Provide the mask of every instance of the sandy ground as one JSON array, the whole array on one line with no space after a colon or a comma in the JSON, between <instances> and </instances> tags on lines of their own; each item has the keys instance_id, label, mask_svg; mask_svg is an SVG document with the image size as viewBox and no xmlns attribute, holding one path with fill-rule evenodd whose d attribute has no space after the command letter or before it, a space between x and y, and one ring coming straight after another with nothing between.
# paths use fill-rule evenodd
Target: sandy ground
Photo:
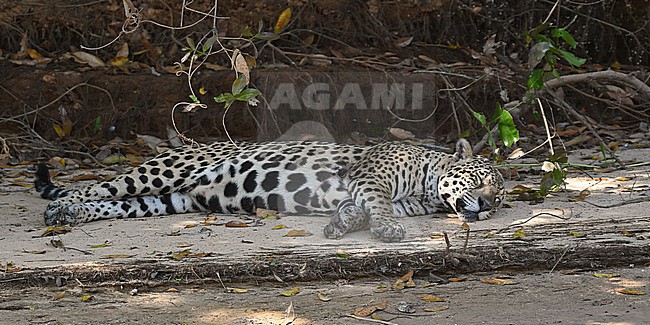
<instances>
[{"instance_id":1,"label":"sandy ground","mask_svg":"<svg viewBox=\"0 0 650 325\"><path fill-rule=\"evenodd\" d=\"M389 301L385 311L377 312L387 322L400 324L445 323L472 324L536 324L545 323L616 324L642 324L650 319L648 263L650 259L650 202L644 202L605 209L569 199L585 189L591 191L586 200L604 205L647 196L650 189L650 168L644 167L606 173L570 173L566 192L558 193L537 205L513 200L491 220L471 224L469 239L460 222L443 214L402 220L409 230L405 242L389 244L377 242L365 231L334 241L323 239L322 230L329 219L316 217L285 217L279 220L256 221L234 216L221 216L203 225L206 215L192 214L145 219L99 221L73 228L69 233L45 237L42 215L47 202L22 185L31 183L27 167L4 170L0 195L0 261L6 272L0 274L0 319L10 323L156 323L281 324L293 319L293 324L370 323L348 317L358 307ZM414 270L416 287L377 293L379 285L389 285L409 270ZM650 148L621 151L622 160L644 162L650 155ZM453 276L465 277L469 280L423 287L434 280L431 273L446 278ZM480 279L511 275L512 285L488 285ZM538 181L532 177L508 182L508 190L517 185L534 186ZM413 305L416 314L406 314L396 310L400 300ZM584 163L594 152L584 151L573 154L572 161ZM420 298L425 293L445 298L445 302L425 303ZM314 235L307 237L286 237L288 230L306 230ZM226 228L224 224L233 220L248 222L249 228ZM247 293L226 293L219 280L226 286L248 289ZM296 296L284 297L278 294L295 286L302 289ZM61 175L58 180L89 173L108 174L104 171L77 171L69 176ZM618 293L618 289L635 289L647 294L638 296ZM525 238L514 239L514 233L524 221ZM594 273L617 273L621 276L610 279L594 277ZM424 307L448 306L444 311L424 312ZM317 298L318 291L332 298L327 303ZM439 235L447 232L451 245L450 249ZM284 312L291 305L295 316ZM93 298L82 303L83 295ZM466 271L485 272L462 275ZM64 291L64 297L51 300ZM272 229L283 224L286 228Z\"/></svg>"}]
</instances>

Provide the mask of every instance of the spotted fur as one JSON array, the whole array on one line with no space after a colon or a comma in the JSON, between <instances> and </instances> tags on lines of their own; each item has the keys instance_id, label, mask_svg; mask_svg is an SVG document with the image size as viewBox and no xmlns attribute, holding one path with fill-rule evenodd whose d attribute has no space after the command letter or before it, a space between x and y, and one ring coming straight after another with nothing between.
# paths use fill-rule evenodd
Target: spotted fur
<instances>
[{"instance_id":1,"label":"spotted fur","mask_svg":"<svg viewBox=\"0 0 650 325\"><path fill-rule=\"evenodd\" d=\"M113 179L75 190L59 189L51 183L47 166L38 165L34 187L43 198L55 200L48 205L44 215L46 224L78 224L102 219L146 217L203 211L222 213L254 213L258 207L296 214L334 215L324 230L326 238L339 238L347 233L369 228L375 237L388 242L403 240L406 231L395 217L426 215L445 210L456 213L462 221L484 220L491 216L499 205L504 194L503 178L484 157L473 156L469 143L461 139L457 144L455 154L448 154L421 146L402 143L385 143L372 146L360 146L320 142L216 143L205 145L172 149Z\"/></svg>"}]
</instances>

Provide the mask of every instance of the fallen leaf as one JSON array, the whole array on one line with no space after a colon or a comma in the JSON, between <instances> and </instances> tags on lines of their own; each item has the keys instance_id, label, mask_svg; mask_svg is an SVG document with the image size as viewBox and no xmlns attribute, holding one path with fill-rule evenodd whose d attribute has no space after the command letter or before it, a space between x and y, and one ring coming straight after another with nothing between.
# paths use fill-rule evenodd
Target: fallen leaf
<instances>
[{"instance_id":1,"label":"fallen leaf","mask_svg":"<svg viewBox=\"0 0 650 325\"><path fill-rule=\"evenodd\" d=\"M247 289L243 289L239 288L228 287L227 290L228 292L241 294L242 293L247 293L248 291Z\"/></svg>"},{"instance_id":2,"label":"fallen leaf","mask_svg":"<svg viewBox=\"0 0 650 325\"><path fill-rule=\"evenodd\" d=\"M618 177L614 179L617 181L629 181L630 179L626 177Z\"/></svg>"},{"instance_id":3,"label":"fallen leaf","mask_svg":"<svg viewBox=\"0 0 650 325\"><path fill-rule=\"evenodd\" d=\"M119 51L117 52L116 57L128 57L129 55L129 47L128 43L124 43L121 47Z\"/></svg>"},{"instance_id":4,"label":"fallen leaf","mask_svg":"<svg viewBox=\"0 0 650 325\"><path fill-rule=\"evenodd\" d=\"M83 175L79 175L72 178L73 181L78 181L95 180L99 180L100 178L101 177L95 174L81 174Z\"/></svg>"},{"instance_id":5,"label":"fallen leaf","mask_svg":"<svg viewBox=\"0 0 650 325\"><path fill-rule=\"evenodd\" d=\"M241 228L248 227L248 224L244 223L240 221L231 220L225 224L225 227L237 228Z\"/></svg>"},{"instance_id":6,"label":"fallen leaf","mask_svg":"<svg viewBox=\"0 0 650 325\"><path fill-rule=\"evenodd\" d=\"M626 230L623 230L622 232L625 236L630 237L634 237L636 236L632 233Z\"/></svg>"},{"instance_id":7,"label":"fallen leaf","mask_svg":"<svg viewBox=\"0 0 650 325\"><path fill-rule=\"evenodd\" d=\"M513 238L518 239L522 239L526 237L526 234L523 227L520 228L514 232L513 237Z\"/></svg>"},{"instance_id":8,"label":"fallen leaf","mask_svg":"<svg viewBox=\"0 0 650 325\"><path fill-rule=\"evenodd\" d=\"M375 293L384 293L389 291L388 287L385 285L380 285L382 286L378 286L377 289L374 290Z\"/></svg>"},{"instance_id":9,"label":"fallen leaf","mask_svg":"<svg viewBox=\"0 0 650 325\"><path fill-rule=\"evenodd\" d=\"M177 247L181 248L185 248L193 246L193 244L185 242L178 242L177 245Z\"/></svg>"},{"instance_id":10,"label":"fallen leaf","mask_svg":"<svg viewBox=\"0 0 650 325\"><path fill-rule=\"evenodd\" d=\"M273 210L265 209L258 208L256 211L256 216L261 219L268 220L274 220L278 219L277 215L277 211Z\"/></svg>"},{"instance_id":11,"label":"fallen leaf","mask_svg":"<svg viewBox=\"0 0 650 325\"><path fill-rule=\"evenodd\" d=\"M203 258L212 256L214 254L211 252L205 252L203 253L196 253L188 254L187 257L190 258Z\"/></svg>"},{"instance_id":12,"label":"fallen leaf","mask_svg":"<svg viewBox=\"0 0 650 325\"><path fill-rule=\"evenodd\" d=\"M103 248L111 245L111 242L107 241L103 242L105 243L93 245L88 245L89 247L94 249L99 248Z\"/></svg>"},{"instance_id":13,"label":"fallen leaf","mask_svg":"<svg viewBox=\"0 0 650 325\"><path fill-rule=\"evenodd\" d=\"M278 225L277 225L273 227L272 226L272 230L276 230L283 229L287 228L286 225L282 224Z\"/></svg>"},{"instance_id":14,"label":"fallen leaf","mask_svg":"<svg viewBox=\"0 0 650 325\"><path fill-rule=\"evenodd\" d=\"M83 296L82 296L81 300L82 302L86 302L90 301L95 297L91 295L85 295Z\"/></svg>"},{"instance_id":15,"label":"fallen leaf","mask_svg":"<svg viewBox=\"0 0 650 325\"><path fill-rule=\"evenodd\" d=\"M85 52L79 51L63 56L68 58L72 58L78 63L87 64L92 67L104 67L105 63L98 57L92 54Z\"/></svg>"},{"instance_id":16,"label":"fallen leaf","mask_svg":"<svg viewBox=\"0 0 650 325\"><path fill-rule=\"evenodd\" d=\"M481 282L488 284L497 285L513 285L518 283L506 279L492 278L483 278L482 280L481 278Z\"/></svg>"},{"instance_id":17,"label":"fallen leaf","mask_svg":"<svg viewBox=\"0 0 650 325\"><path fill-rule=\"evenodd\" d=\"M591 194L589 190L585 189L586 190L582 190L579 195L571 197L570 200L571 201L584 201L587 196Z\"/></svg>"},{"instance_id":18,"label":"fallen leaf","mask_svg":"<svg viewBox=\"0 0 650 325\"><path fill-rule=\"evenodd\" d=\"M620 277L620 274L616 273L594 273L594 276L600 278L607 278Z\"/></svg>"},{"instance_id":19,"label":"fallen leaf","mask_svg":"<svg viewBox=\"0 0 650 325\"><path fill-rule=\"evenodd\" d=\"M392 135L401 140L409 139L415 137L415 136L412 132L399 128L390 128L389 131Z\"/></svg>"},{"instance_id":20,"label":"fallen leaf","mask_svg":"<svg viewBox=\"0 0 650 325\"><path fill-rule=\"evenodd\" d=\"M187 224L183 227L187 229L196 227L199 224L195 223L189 223L191 224Z\"/></svg>"},{"instance_id":21,"label":"fallen leaf","mask_svg":"<svg viewBox=\"0 0 650 325\"><path fill-rule=\"evenodd\" d=\"M324 294L325 293L319 292L317 295L318 299L324 302L332 301L331 300L331 298Z\"/></svg>"},{"instance_id":22,"label":"fallen leaf","mask_svg":"<svg viewBox=\"0 0 650 325\"><path fill-rule=\"evenodd\" d=\"M165 291L167 292L176 293L174 292L179 292L179 290L175 288L169 288Z\"/></svg>"},{"instance_id":23,"label":"fallen leaf","mask_svg":"<svg viewBox=\"0 0 650 325\"><path fill-rule=\"evenodd\" d=\"M41 254L45 254L47 252L44 250L35 250L31 251L27 250L23 250L25 253L41 255Z\"/></svg>"},{"instance_id":24,"label":"fallen leaf","mask_svg":"<svg viewBox=\"0 0 650 325\"><path fill-rule=\"evenodd\" d=\"M120 56L119 56L110 60L109 63L111 66L118 67L122 67L126 65L129 62L128 57Z\"/></svg>"},{"instance_id":25,"label":"fallen leaf","mask_svg":"<svg viewBox=\"0 0 650 325\"><path fill-rule=\"evenodd\" d=\"M282 33L287 26L291 18L292 12L291 8L286 8L280 15L275 25L274 30L274 34L278 34Z\"/></svg>"},{"instance_id":26,"label":"fallen leaf","mask_svg":"<svg viewBox=\"0 0 650 325\"><path fill-rule=\"evenodd\" d=\"M578 232L574 231L570 231L569 234L576 238L583 238L587 236L588 235Z\"/></svg>"},{"instance_id":27,"label":"fallen leaf","mask_svg":"<svg viewBox=\"0 0 650 325\"><path fill-rule=\"evenodd\" d=\"M181 251L170 255L170 257L177 260L180 259L187 257L191 252L191 250L190 249L186 249Z\"/></svg>"},{"instance_id":28,"label":"fallen leaf","mask_svg":"<svg viewBox=\"0 0 650 325\"><path fill-rule=\"evenodd\" d=\"M424 308L424 311L429 312L437 312L449 309L449 306L448 306L442 305L444 306L437 306L428 308Z\"/></svg>"},{"instance_id":29,"label":"fallen leaf","mask_svg":"<svg viewBox=\"0 0 650 325\"><path fill-rule=\"evenodd\" d=\"M395 46L400 47L406 47L411 44L412 40L413 40L413 36L409 36L411 37L403 37L398 39L394 41Z\"/></svg>"},{"instance_id":30,"label":"fallen leaf","mask_svg":"<svg viewBox=\"0 0 650 325\"><path fill-rule=\"evenodd\" d=\"M308 231L304 230L291 230L283 237L308 237L314 235Z\"/></svg>"},{"instance_id":31,"label":"fallen leaf","mask_svg":"<svg viewBox=\"0 0 650 325\"><path fill-rule=\"evenodd\" d=\"M128 258L136 256L136 254L107 254L109 255L105 255L101 258L109 259L113 259Z\"/></svg>"},{"instance_id":32,"label":"fallen leaf","mask_svg":"<svg viewBox=\"0 0 650 325\"><path fill-rule=\"evenodd\" d=\"M383 301L374 305L365 307L359 307L355 309L354 315L356 316L363 317L367 317L374 313L375 311L380 310L384 310L387 306L387 301Z\"/></svg>"},{"instance_id":33,"label":"fallen leaf","mask_svg":"<svg viewBox=\"0 0 650 325\"><path fill-rule=\"evenodd\" d=\"M56 301L64 297L65 295L65 291L64 291L51 298L51 301Z\"/></svg>"},{"instance_id":34,"label":"fallen leaf","mask_svg":"<svg viewBox=\"0 0 650 325\"><path fill-rule=\"evenodd\" d=\"M631 295L645 295L646 293L642 291L631 289L620 289L616 291L619 293Z\"/></svg>"},{"instance_id":35,"label":"fallen leaf","mask_svg":"<svg viewBox=\"0 0 650 325\"><path fill-rule=\"evenodd\" d=\"M464 277L451 277L453 278L449 278L447 279L451 282L463 282L468 280L468 278Z\"/></svg>"},{"instance_id":36,"label":"fallen leaf","mask_svg":"<svg viewBox=\"0 0 650 325\"><path fill-rule=\"evenodd\" d=\"M427 295L420 296L421 300L425 302L443 302L446 300L443 298L439 297L429 294L425 294Z\"/></svg>"},{"instance_id":37,"label":"fallen leaf","mask_svg":"<svg viewBox=\"0 0 650 325\"><path fill-rule=\"evenodd\" d=\"M72 228L66 225L62 226L51 226L46 229L40 236L41 237L52 236L56 235L65 234L73 230L72 229Z\"/></svg>"},{"instance_id":38,"label":"fallen leaf","mask_svg":"<svg viewBox=\"0 0 650 325\"><path fill-rule=\"evenodd\" d=\"M348 259L349 257L348 253L345 251L341 249L338 249L336 252L336 256L339 258Z\"/></svg>"},{"instance_id":39,"label":"fallen leaf","mask_svg":"<svg viewBox=\"0 0 650 325\"><path fill-rule=\"evenodd\" d=\"M172 231L168 234L166 235L169 236L180 236L181 232L180 234L180 230L174 230L176 231Z\"/></svg>"},{"instance_id":40,"label":"fallen leaf","mask_svg":"<svg viewBox=\"0 0 650 325\"><path fill-rule=\"evenodd\" d=\"M199 94L204 95L208 92L207 91L204 87L200 87L199 90Z\"/></svg>"},{"instance_id":41,"label":"fallen leaf","mask_svg":"<svg viewBox=\"0 0 650 325\"><path fill-rule=\"evenodd\" d=\"M295 287L289 290L285 291L284 291L280 293L281 296L290 297L295 295L301 291L301 289L297 287Z\"/></svg>"}]
</instances>

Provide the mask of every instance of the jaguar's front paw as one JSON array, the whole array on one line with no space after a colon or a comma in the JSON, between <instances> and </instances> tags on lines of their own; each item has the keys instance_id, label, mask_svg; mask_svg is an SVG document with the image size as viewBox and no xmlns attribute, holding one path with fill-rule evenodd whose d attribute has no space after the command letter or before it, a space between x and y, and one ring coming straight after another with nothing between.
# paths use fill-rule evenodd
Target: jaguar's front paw
<instances>
[{"instance_id":1,"label":"jaguar's front paw","mask_svg":"<svg viewBox=\"0 0 650 325\"><path fill-rule=\"evenodd\" d=\"M336 225L332 220L324 229L324 234L326 238L331 239L337 239L342 237L345 235L345 231L336 226Z\"/></svg>"},{"instance_id":2,"label":"jaguar's front paw","mask_svg":"<svg viewBox=\"0 0 650 325\"><path fill-rule=\"evenodd\" d=\"M57 201L53 201L48 205L44 214L44 221L47 226L58 225L64 225L69 224L74 225L76 222L76 212L73 205L65 205L61 202Z\"/></svg>"},{"instance_id":3,"label":"jaguar's front paw","mask_svg":"<svg viewBox=\"0 0 650 325\"><path fill-rule=\"evenodd\" d=\"M404 227L400 224L393 220L386 220L384 221L380 221L375 224L371 225L371 233L376 237L382 241L387 242L397 242L403 240L405 237L405 231Z\"/></svg>"}]
</instances>

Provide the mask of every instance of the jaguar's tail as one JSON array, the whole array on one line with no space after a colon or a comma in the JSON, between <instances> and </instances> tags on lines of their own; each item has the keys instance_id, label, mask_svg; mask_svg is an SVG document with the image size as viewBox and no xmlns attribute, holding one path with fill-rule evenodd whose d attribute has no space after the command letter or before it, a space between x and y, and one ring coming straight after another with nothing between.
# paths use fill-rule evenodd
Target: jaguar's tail
<instances>
[{"instance_id":1,"label":"jaguar's tail","mask_svg":"<svg viewBox=\"0 0 650 325\"><path fill-rule=\"evenodd\" d=\"M38 164L35 176L34 182L35 190L39 193L42 198L51 200L55 200L59 198L64 197L68 195L70 191L69 190L57 188L51 181L48 167L44 164L40 163L42 164Z\"/></svg>"}]
</instances>

